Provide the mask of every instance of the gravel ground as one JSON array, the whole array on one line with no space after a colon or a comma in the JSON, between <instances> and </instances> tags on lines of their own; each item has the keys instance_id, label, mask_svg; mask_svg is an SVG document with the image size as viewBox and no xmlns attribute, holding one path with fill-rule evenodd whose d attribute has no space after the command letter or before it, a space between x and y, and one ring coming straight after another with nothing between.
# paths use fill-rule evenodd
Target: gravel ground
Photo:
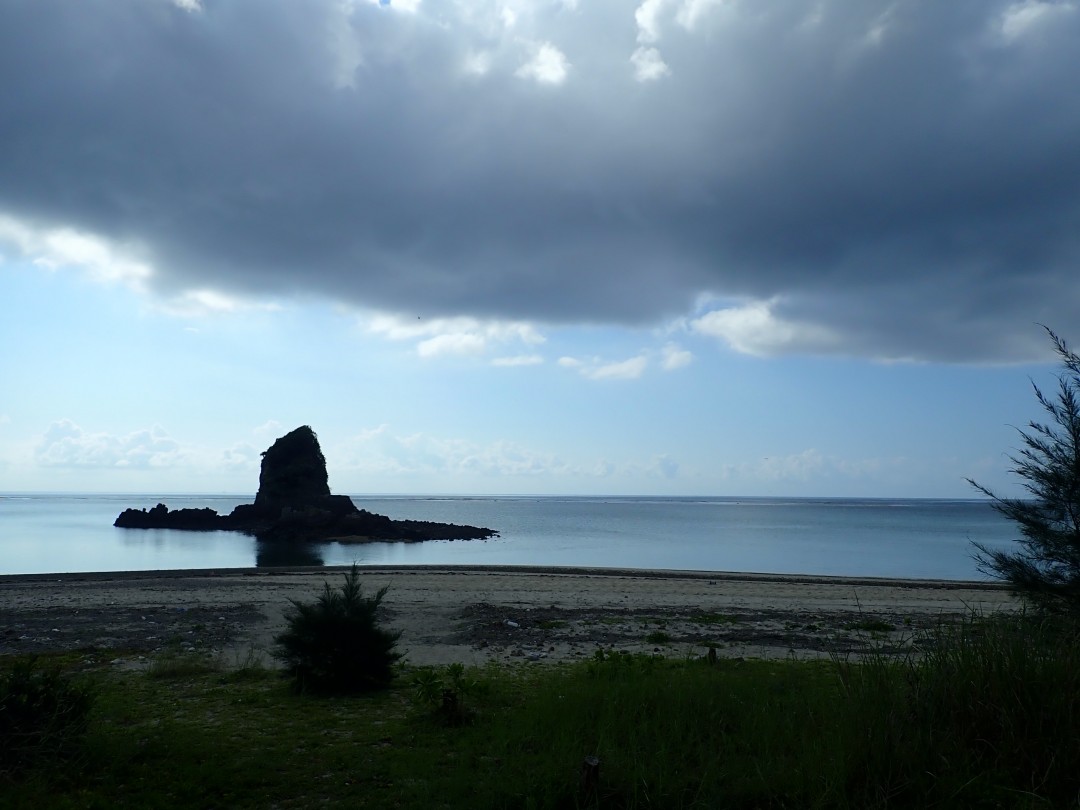
<instances>
[{"instance_id":1,"label":"gravel ground","mask_svg":"<svg viewBox=\"0 0 1080 810\"><path fill-rule=\"evenodd\" d=\"M403 631L400 645L410 662L420 664L514 660L561 661L591 656L600 648L680 656L705 654L710 647L726 657L807 658L857 654L872 648L899 650L922 631L971 612L1011 609L1012 601L1005 589L983 583L883 580L589 569L362 568L362 584L368 594L385 584L391 585L381 613L386 626ZM0 577L0 655L80 650L124 660L142 660L165 651L189 651L241 658L253 650L267 659L290 599L313 600L325 582L341 583L340 569L247 570Z\"/></svg>"}]
</instances>

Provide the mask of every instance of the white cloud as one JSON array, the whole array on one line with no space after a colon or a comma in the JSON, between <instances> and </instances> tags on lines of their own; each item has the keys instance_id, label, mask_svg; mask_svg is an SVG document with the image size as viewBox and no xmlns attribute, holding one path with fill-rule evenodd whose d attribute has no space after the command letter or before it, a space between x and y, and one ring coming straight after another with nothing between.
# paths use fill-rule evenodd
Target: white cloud
<instances>
[{"instance_id":1,"label":"white cloud","mask_svg":"<svg viewBox=\"0 0 1080 810\"><path fill-rule=\"evenodd\" d=\"M544 359L541 355L532 354L530 355L520 355L494 358L491 362L493 366L506 367L516 367L538 365L544 363Z\"/></svg>"},{"instance_id":2,"label":"white cloud","mask_svg":"<svg viewBox=\"0 0 1080 810\"><path fill-rule=\"evenodd\" d=\"M467 480L480 478L495 481L501 478L520 479L558 478L597 479L625 478L642 480L675 479L681 476L681 464L665 453L646 460L613 461L605 458L583 462L566 460L556 453L541 452L516 442L498 440L487 442L439 437L421 433L398 435L384 424L355 435L338 446L335 458L341 460L340 468L335 469L335 476L373 476L385 481L387 477L408 476L415 479L433 475L438 480ZM531 484L498 484L511 490Z\"/></svg>"},{"instance_id":3,"label":"white cloud","mask_svg":"<svg viewBox=\"0 0 1080 810\"><path fill-rule=\"evenodd\" d=\"M247 443L238 443L222 452L220 467L229 472L241 472L254 471L261 468L262 452L252 445Z\"/></svg>"},{"instance_id":4,"label":"white cloud","mask_svg":"<svg viewBox=\"0 0 1080 810\"><path fill-rule=\"evenodd\" d=\"M676 15L676 21L689 31L695 30L700 22L712 9L724 5L729 0L685 0Z\"/></svg>"},{"instance_id":5,"label":"white cloud","mask_svg":"<svg viewBox=\"0 0 1080 810\"><path fill-rule=\"evenodd\" d=\"M634 67L635 79L640 82L654 81L670 74L670 69L656 48L650 47L639 47L633 53L630 60Z\"/></svg>"},{"instance_id":6,"label":"white cloud","mask_svg":"<svg viewBox=\"0 0 1080 810\"><path fill-rule=\"evenodd\" d=\"M529 346L540 345L547 340L533 325L523 322L501 321L484 321L472 318L420 319L413 320L386 314L377 314L365 320L367 331L392 341L417 341L416 350L419 356L429 358L450 355L477 355L485 353L495 346L519 343Z\"/></svg>"},{"instance_id":7,"label":"white cloud","mask_svg":"<svg viewBox=\"0 0 1080 810\"><path fill-rule=\"evenodd\" d=\"M612 362L605 362L596 357L584 359L566 356L558 358L558 366L574 370L586 378L596 380L628 380L640 378L646 370L649 364L649 355L644 352L636 356L622 361Z\"/></svg>"},{"instance_id":8,"label":"white cloud","mask_svg":"<svg viewBox=\"0 0 1080 810\"><path fill-rule=\"evenodd\" d=\"M749 486L764 484L806 484L819 492L836 487L838 481L844 481L847 489L852 482L894 482L911 479L913 475L927 477L930 471L916 471L909 458L901 457L851 459L823 453L814 447L797 452L724 465L722 476L727 481L737 481ZM957 476L966 474L958 471Z\"/></svg>"},{"instance_id":9,"label":"white cloud","mask_svg":"<svg viewBox=\"0 0 1080 810\"><path fill-rule=\"evenodd\" d=\"M771 457L763 459L755 466L754 471L756 477L768 480L807 480L820 474L826 464L824 457L818 450L811 448L800 453L779 457Z\"/></svg>"},{"instance_id":10,"label":"white cloud","mask_svg":"<svg viewBox=\"0 0 1080 810\"><path fill-rule=\"evenodd\" d=\"M711 311L690 322L690 329L695 332L722 339L738 352L758 356L770 356L788 352L801 353L814 353L835 351L839 344L837 337L826 327L814 324L787 321L773 314L774 302L753 302L745 305Z\"/></svg>"},{"instance_id":11,"label":"white cloud","mask_svg":"<svg viewBox=\"0 0 1080 810\"><path fill-rule=\"evenodd\" d=\"M538 46L532 59L524 64L514 74L521 78L533 79L541 84L560 85L566 80L571 66L566 56L556 47L550 43L544 42Z\"/></svg>"},{"instance_id":12,"label":"white cloud","mask_svg":"<svg viewBox=\"0 0 1080 810\"><path fill-rule=\"evenodd\" d=\"M281 311L282 307L277 303L256 301L226 294L215 290L207 289L185 291L170 299L163 299L160 304L160 309L172 315L182 317L197 317L209 315L238 313L245 311L253 311L274 312Z\"/></svg>"},{"instance_id":13,"label":"white cloud","mask_svg":"<svg viewBox=\"0 0 1080 810\"><path fill-rule=\"evenodd\" d=\"M344 467L353 472L386 475L469 475L489 477L581 474L580 470L553 454L536 452L512 442L496 441L485 444L466 440L441 438L418 433L404 436L393 434L386 424L364 431L345 443L340 454L346 457Z\"/></svg>"},{"instance_id":14,"label":"white cloud","mask_svg":"<svg viewBox=\"0 0 1080 810\"><path fill-rule=\"evenodd\" d=\"M592 469L592 474L597 477L610 477L617 472L617 467L611 460L601 459Z\"/></svg>"},{"instance_id":15,"label":"white cloud","mask_svg":"<svg viewBox=\"0 0 1080 810\"><path fill-rule=\"evenodd\" d=\"M260 438L276 438L282 435L283 429L282 425L278 420L270 419L252 430L253 435Z\"/></svg>"},{"instance_id":16,"label":"white cloud","mask_svg":"<svg viewBox=\"0 0 1080 810\"><path fill-rule=\"evenodd\" d=\"M637 39L639 43L646 44L657 42L660 38L660 16L664 9L670 4L670 0L644 0L635 12L635 19L638 29Z\"/></svg>"},{"instance_id":17,"label":"white cloud","mask_svg":"<svg viewBox=\"0 0 1080 810\"><path fill-rule=\"evenodd\" d=\"M682 348L673 342L669 342L663 347L661 365L665 371L670 371L687 366L692 362L693 356L691 352Z\"/></svg>"},{"instance_id":18,"label":"white cloud","mask_svg":"<svg viewBox=\"0 0 1080 810\"><path fill-rule=\"evenodd\" d=\"M417 352L419 356L427 358L448 355L459 355L480 354L485 351L487 344L485 338L479 334L465 333L448 333L429 338L417 344Z\"/></svg>"},{"instance_id":19,"label":"white cloud","mask_svg":"<svg viewBox=\"0 0 1080 810\"><path fill-rule=\"evenodd\" d=\"M863 35L855 45L854 50L856 54L866 50L870 50L880 47L894 26L894 21L896 6L888 6L885 10L871 20Z\"/></svg>"},{"instance_id":20,"label":"white cloud","mask_svg":"<svg viewBox=\"0 0 1080 810\"><path fill-rule=\"evenodd\" d=\"M202 7L201 0L172 0L174 5L188 12L198 12L202 11Z\"/></svg>"},{"instance_id":21,"label":"white cloud","mask_svg":"<svg viewBox=\"0 0 1080 810\"><path fill-rule=\"evenodd\" d=\"M1009 6L1003 13L1000 19L1000 32L1005 42L1011 42L1033 31L1051 24L1065 14L1074 13L1078 6L1073 2L1054 2L1046 0L1026 0Z\"/></svg>"},{"instance_id":22,"label":"white cloud","mask_svg":"<svg viewBox=\"0 0 1080 810\"><path fill-rule=\"evenodd\" d=\"M407 14L416 14L420 9L423 0L367 0L368 4L385 10L401 12ZM340 0L342 7L347 9L354 0Z\"/></svg>"},{"instance_id":23,"label":"white cloud","mask_svg":"<svg viewBox=\"0 0 1080 810\"><path fill-rule=\"evenodd\" d=\"M39 267L52 270L64 267L80 267L92 280L103 283L119 283L141 290L153 274L151 266L137 259L130 246L119 245L99 236L67 227L47 228L35 226L11 216L0 213L0 244L9 244Z\"/></svg>"},{"instance_id":24,"label":"white cloud","mask_svg":"<svg viewBox=\"0 0 1080 810\"><path fill-rule=\"evenodd\" d=\"M143 468L172 466L182 461L184 456L179 445L160 426L136 431L124 436L115 436L105 433L87 433L71 420L63 419L53 423L42 437L35 450L35 459L43 466L89 468Z\"/></svg>"},{"instance_id":25,"label":"white cloud","mask_svg":"<svg viewBox=\"0 0 1080 810\"><path fill-rule=\"evenodd\" d=\"M583 372L589 378L598 380L611 379L627 380L640 378L648 366L648 359L644 354L623 361L605 364L587 369Z\"/></svg>"},{"instance_id":26,"label":"white cloud","mask_svg":"<svg viewBox=\"0 0 1080 810\"><path fill-rule=\"evenodd\" d=\"M483 76L488 74L491 69L492 63L492 54L487 51L474 51L467 54L464 61L463 69L465 73L478 76Z\"/></svg>"},{"instance_id":27,"label":"white cloud","mask_svg":"<svg viewBox=\"0 0 1080 810\"><path fill-rule=\"evenodd\" d=\"M1020 341L1033 320L1067 322L1076 294L1076 183L1069 183L1076 139L1077 0L1001 0L989 3L661 0L612 3L523 0L448 2L319 0L306 4L210 4L202 15L157 2L117 4L111 20L133 42L159 42L131 59L109 61L113 39L98 36L92 3L0 3L6 64L0 85L15 160L2 164L3 211L24 220L3 234L46 265L70 260L164 296L194 289L187 306L230 312L232 295L316 298L396 312L532 319L539 323L649 324L678 312L701 290L754 300L784 299L783 320L820 324L846 340L849 353L957 360L1032 358ZM1000 52L1005 40L1032 45L1017 61ZM662 82L662 92L625 92L635 79ZM194 86L199 109L232 111L224 116L191 114ZM855 47L861 47L859 71L841 69ZM532 82L565 83L553 93L538 93ZM340 92L355 80L364 92Z\"/></svg>"},{"instance_id":28,"label":"white cloud","mask_svg":"<svg viewBox=\"0 0 1080 810\"><path fill-rule=\"evenodd\" d=\"M351 6L343 2L328 11L327 27L328 35L328 50L332 56L333 68L333 84L337 89L356 88L356 71L364 63L362 50L352 27L351 16Z\"/></svg>"},{"instance_id":29,"label":"white cloud","mask_svg":"<svg viewBox=\"0 0 1080 810\"><path fill-rule=\"evenodd\" d=\"M123 285L141 294L148 294L148 283L154 275L154 267L136 257L137 252L132 246L115 243L91 233L71 228L45 228L32 225L13 217L0 214L0 245L8 244L36 266L49 271L70 268L80 270L96 283ZM171 315L186 317L233 313L252 310L278 311L282 308L278 304L230 295L217 290L204 288L187 290L173 296L153 299L155 307Z\"/></svg>"},{"instance_id":30,"label":"white cloud","mask_svg":"<svg viewBox=\"0 0 1080 810\"><path fill-rule=\"evenodd\" d=\"M649 470L654 474L669 480L678 478L680 470L680 464L669 456L665 454L655 457L649 466Z\"/></svg>"}]
</instances>

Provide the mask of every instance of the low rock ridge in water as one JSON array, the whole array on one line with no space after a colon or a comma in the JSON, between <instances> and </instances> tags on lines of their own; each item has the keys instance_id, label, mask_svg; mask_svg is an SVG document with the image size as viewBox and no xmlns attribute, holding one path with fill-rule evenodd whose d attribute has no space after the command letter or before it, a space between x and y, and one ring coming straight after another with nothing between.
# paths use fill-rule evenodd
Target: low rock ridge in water
<instances>
[{"instance_id":1,"label":"low rock ridge in water","mask_svg":"<svg viewBox=\"0 0 1080 810\"><path fill-rule=\"evenodd\" d=\"M164 503L149 509L125 509L113 524L119 528L200 531L238 531L269 541L283 540L308 542L331 541L350 543L381 541L417 542L427 540L485 539L498 535L497 531L486 528L427 521L397 520L357 508L348 496L330 494L325 460L314 431L309 427L303 426L278 439L263 455L258 493L253 504L238 505L229 515L222 515L211 508L170 510Z\"/></svg>"}]
</instances>

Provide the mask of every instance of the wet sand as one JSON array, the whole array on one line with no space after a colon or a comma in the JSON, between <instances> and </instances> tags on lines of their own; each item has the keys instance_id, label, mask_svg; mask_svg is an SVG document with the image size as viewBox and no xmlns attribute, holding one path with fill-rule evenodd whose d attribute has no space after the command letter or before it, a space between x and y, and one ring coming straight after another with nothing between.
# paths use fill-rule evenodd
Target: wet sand
<instances>
[{"instance_id":1,"label":"wet sand","mask_svg":"<svg viewBox=\"0 0 1080 810\"><path fill-rule=\"evenodd\" d=\"M403 631L399 645L410 664L483 663L490 661L566 661L592 656L598 647L677 656L704 654L710 646L726 657L807 658L855 654L874 646L898 648L921 630L975 611L983 613L1014 609L1014 600L1002 586L988 583L634 570L504 567L377 567L361 568L361 582L367 595L388 584L382 615L387 627ZM145 660L166 650L201 651L238 661L253 652L266 658L291 600L312 601L326 582L339 586L346 568L248 569L0 576L0 654L84 649L88 655L126 661Z\"/></svg>"}]
</instances>

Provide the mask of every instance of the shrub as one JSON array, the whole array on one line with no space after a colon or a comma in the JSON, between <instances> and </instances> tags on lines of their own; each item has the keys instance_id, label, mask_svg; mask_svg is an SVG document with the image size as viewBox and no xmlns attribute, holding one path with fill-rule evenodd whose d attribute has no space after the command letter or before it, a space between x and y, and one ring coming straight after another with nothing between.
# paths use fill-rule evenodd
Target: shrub
<instances>
[{"instance_id":1,"label":"shrub","mask_svg":"<svg viewBox=\"0 0 1080 810\"><path fill-rule=\"evenodd\" d=\"M1019 526L1021 551L1013 552L991 549L976 542L976 558L981 571L1005 580L1022 597L1036 607L1054 612L1063 611L1080 612L1080 358L1052 330L1046 330L1065 369L1060 376L1057 395L1051 399L1033 384L1037 401L1050 418L1049 424L1030 421L1027 430L1019 431L1024 446L1017 456L1010 457L1014 471L1023 481L1030 499L1001 498L969 478L969 483L992 499L994 508Z\"/></svg>"},{"instance_id":2,"label":"shrub","mask_svg":"<svg viewBox=\"0 0 1080 810\"><path fill-rule=\"evenodd\" d=\"M85 686L72 683L57 668L47 669L39 668L34 658L18 662L0 677L0 770L17 770L42 759L70 752L85 732L87 718L92 702L92 692Z\"/></svg>"},{"instance_id":3,"label":"shrub","mask_svg":"<svg viewBox=\"0 0 1080 810\"><path fill-rule=\"evenodd\" d=\"M448 725L453 726L465 725L474 719L474 713L468 705L466 699L483 691L483 686L476 676L459 663L451 663L441 672L434 668L424 668L417 672L413 679L414 693L417 701Z\"/></svg>"},{"instance_id":4,"label":"shrub","mask_svg":"<svg viewBox=\"0 0 1080 810\"><path fill-rule=\"evenodd\" d=\"M286 614L287 629L276 637L275 657L283 663L297 690L326 694L354 693L385 688L393 678L393 665L401 656L393 651L401 632L388 632L377 625L376 612L389 587L384 587L371 598L363 598L361 591L358 568L354 563L341 587L335 591L325 582L323 591L312 604L290 599L293 608Z\"/></svg>"}]
</instances>

